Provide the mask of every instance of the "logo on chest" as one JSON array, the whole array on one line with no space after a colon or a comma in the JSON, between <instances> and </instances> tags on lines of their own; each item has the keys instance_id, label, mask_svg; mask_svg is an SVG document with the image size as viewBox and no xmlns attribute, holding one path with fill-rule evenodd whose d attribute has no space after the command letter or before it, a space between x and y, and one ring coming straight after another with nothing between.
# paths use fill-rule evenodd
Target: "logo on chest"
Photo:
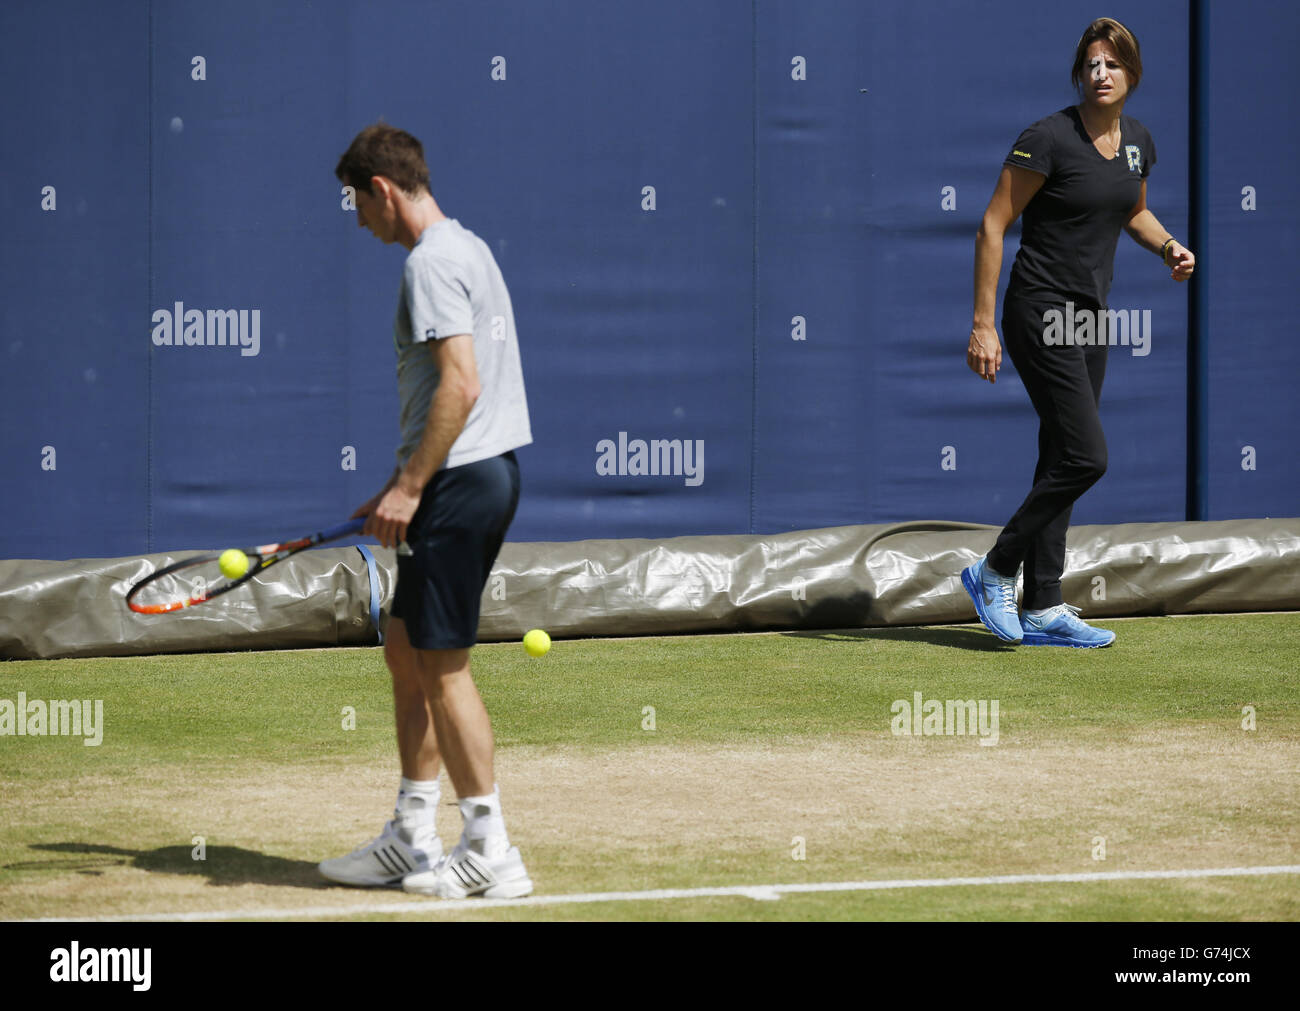
<instances>
[{"instance_id":1,"label":"logo on chest","mask_svg":"<svg viewBox=\"0 0 1300 1011\"><path fill-rule=\"evenodd\" d=\"M1125 150L1129 171L1141 172L1141 151L1139 146L1135 145L1126 145Z\"/></svg>"}]
</instances>

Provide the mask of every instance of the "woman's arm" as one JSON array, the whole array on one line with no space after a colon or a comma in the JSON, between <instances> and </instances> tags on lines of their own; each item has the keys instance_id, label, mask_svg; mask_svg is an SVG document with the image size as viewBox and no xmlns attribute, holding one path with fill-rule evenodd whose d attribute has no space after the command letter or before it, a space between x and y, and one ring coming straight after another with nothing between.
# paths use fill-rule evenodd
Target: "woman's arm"
<instances>
[{"instance_id":1,"label":"woman's arm","mask_svg":"<svg viewBox=\"0 0 1300 1011\"><path fill-rule=\"evenodd\" d=\"M1000 274L1005 233L1045 182L1046 177L1040 173L1004 165L978 232L976 241L974 281L974 315L967 356L968 365L976 374L992 383L996 381L996 373L1001 366L1002 350L995 323L997 284Z\"/></svg>"},{"instance_id":2,"label":"woman's arm","mask_svg":"<svg viewBox=\"0 0 1300 1011\"><path fill-rule=\"evenodd\" d=\"M1163 254L1164 262L1172 268L1171 278L1176 281L1185 281L1193 274L1195 263L1194 255L1172 237L1146 205L1146 180L1143 180L1140 197L1124 227L1130 236L1142 247L1159 255Z\"/></svg>"}]
</instances>

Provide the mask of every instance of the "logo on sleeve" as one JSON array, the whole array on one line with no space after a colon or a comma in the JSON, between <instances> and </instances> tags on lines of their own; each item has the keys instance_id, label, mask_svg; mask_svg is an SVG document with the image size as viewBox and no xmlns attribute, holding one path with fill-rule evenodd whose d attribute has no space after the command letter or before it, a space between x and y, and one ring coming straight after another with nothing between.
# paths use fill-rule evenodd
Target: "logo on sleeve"
<instances>
[{"instance_id":1,"label":"logo on sleeve","mask_svg":"<svg viewBox=\"0 0 1300 1011\"><path fill-rule=\"evenodd\" d=\"M425 340L432 340L437 339L437 335L436 328L428 328L425 332Z\"/></svg>"},{"instance_id":2,"label":"logo on sleeve","mask_svg":"<svg viewBox=\"0 0 1300 1011\"><path fill-rule=\"evenodd\" d=\"M1141 151L1139 147L1135 145L1127 145L1125 149L1129 171L1141 172Z\"/></svg>"},{"instance_id":3,"label":"logo on sleeve","mask_svg":"<svg viewBox=\"0 0 1300 1011\"><path fill-rule=\"evenodd\" d=\"M1032 157L1029 153L1022 151L1018 149L1013 149L1012 155L1018 157L1029 159Z\"/></svg>"}]
</instances>

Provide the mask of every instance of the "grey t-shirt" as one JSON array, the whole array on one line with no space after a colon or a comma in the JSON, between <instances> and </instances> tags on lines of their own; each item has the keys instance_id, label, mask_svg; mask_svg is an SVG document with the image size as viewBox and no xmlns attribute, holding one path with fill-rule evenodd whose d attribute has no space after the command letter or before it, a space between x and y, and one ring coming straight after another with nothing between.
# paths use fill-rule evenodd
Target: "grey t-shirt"
<instances>
[{"instance_id":1,"label":"grey t-shirt","mask_svg":"<svg viewBox=\"0 0 1300 1011\"><path fill-rule=\"evenodd\" d=\"M406 259L394 332L401 413L401 442L397 452L398 467L403 467L420 442L440 376L430 341L465 334L472 335L481 392L443 466L454 467L486 459L529 444L532 440L514 318L509 294L499 267L485 242L451 218L427 227Z\"/></svg>"}]
</instances>

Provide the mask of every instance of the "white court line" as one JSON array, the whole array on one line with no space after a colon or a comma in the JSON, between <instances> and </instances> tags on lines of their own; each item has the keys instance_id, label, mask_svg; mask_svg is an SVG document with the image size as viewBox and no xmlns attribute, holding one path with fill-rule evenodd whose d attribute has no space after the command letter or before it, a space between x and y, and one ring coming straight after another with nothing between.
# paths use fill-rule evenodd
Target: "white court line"
<instances>
[{"instance_id":1,"label":"white court line","mask_svg":"<svg viewBox=\"0 0 1300 1011\"><path fill-rule=\"evenodd\" d=\"M784 894L999 885L1077 883L1140 880L1300 874L1300 864L1208 869L1099 872L1090 873L1003 875L999 876L760 885L533 896L519 899L409 900L401 902L275 909L256 909L125 915L82 918L40 918L8 922L186 922L255 919L281 920L306 917L332 917L371 914L428 914L500 907L516 908L623 901L658 901L710 897L739 897L762 901L777 900Z\"/></svg>"}]
</instances>

